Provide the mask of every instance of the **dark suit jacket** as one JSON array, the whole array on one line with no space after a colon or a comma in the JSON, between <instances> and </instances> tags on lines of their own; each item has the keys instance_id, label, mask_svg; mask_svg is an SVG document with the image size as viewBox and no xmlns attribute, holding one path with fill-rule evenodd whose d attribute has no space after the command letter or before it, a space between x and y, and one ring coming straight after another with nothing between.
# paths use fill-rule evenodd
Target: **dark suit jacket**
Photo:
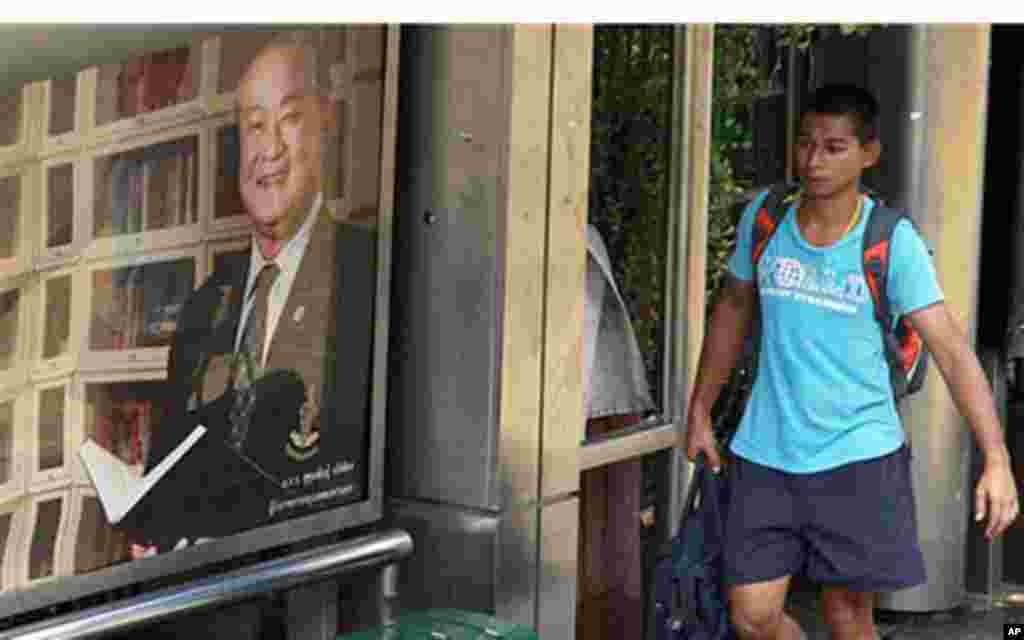
<instances>
[{"instance_id":1,"label":"dark suit jacket","mask_svg":"<svg viewBox=\"0 0 1024 640\"><path fill-rule=\"evenodd\" d=\"M179 537L219 537L281 519L360 499L365 495L369 443L374 314L376 299L376 232L334 221L324 212L320 212L267 352L266 376L255 386L257 402L242 452L246 458L286 486L253 480L249 462L238 458L225 444L228 432L227 414L234 393L229 384L229 357L234 349L249 266L248 254L217 271L190 297L179 318L170 354L168 378L160 422L154 434L146 467L153 467L200 423L210 429L185 467L191 471L174 476L175 496L168 507L183 517L145 536L165 547ZM285 454L290 433L299 429L300 408L311 396L319 413L319 453L306 460L297 460ZM351 486L344 494L299 507L282 508L272 515L270 504L340 486ZM161 517L151 519L166 522L167 509L161 508Z\"/></svg>"}]
</instances>

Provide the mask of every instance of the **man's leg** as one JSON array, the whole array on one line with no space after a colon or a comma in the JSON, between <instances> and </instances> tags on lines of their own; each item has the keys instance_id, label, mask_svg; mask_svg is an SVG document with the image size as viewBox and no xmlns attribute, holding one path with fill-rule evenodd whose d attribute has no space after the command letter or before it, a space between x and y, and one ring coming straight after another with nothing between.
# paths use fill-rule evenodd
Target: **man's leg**
<instances>
[{"instance_id":1,"label":"man's leg","mask_svg":"<svg viewBox=\"0 0 1024 640\"><path fill-rule=\"evenodd\" d=\"M724 572L731 619L741 640L800 640L803 636L799 626L783 611L791 576L800 571L804 562L804 544L799 533L800 526L786 474L748 461L737 455L730 467L732 483L723 550Z\"/></svg>"},{"instance_id":2,"label":"man's leg","mask_svg":"<svg viewBox=\"0 0 1024 640\"><path fill-rule=\"evenodd\" d=\"M875 593L859 592L840 587L824 587L822 591L822 599L824 618L831 631L831 640L877 640L878 636L874 623Z\"/></svg>"},{"instance_id":3,"label":"man's leg","mask_svg":"<svg viewBox=\"0 0 1024 640\"><path fill-rule=\"evenodd\" d=\"M803 634L797 623L785 613L784 607L790 579L789 575L769 581L735 586L728 591L731 619L741 640L801 640Z\"/></svg>"},{"instance_id":4,"label":"man's leg","mask_svg":"<svg viewBox=\"0 0 1024 640\"><path fill-rule=\"evenodd\" d=\"M806 572L809 579L822 585L823 616L831 630L833 640L878 640L873 618L875 594L916 586L925 581L925 569L917 532L909 450L905 446L890 454L845 465L807 478L797 489L802 509L813 515L805 525L804 535L809 547Z\"/></svg>"}]
</instances>

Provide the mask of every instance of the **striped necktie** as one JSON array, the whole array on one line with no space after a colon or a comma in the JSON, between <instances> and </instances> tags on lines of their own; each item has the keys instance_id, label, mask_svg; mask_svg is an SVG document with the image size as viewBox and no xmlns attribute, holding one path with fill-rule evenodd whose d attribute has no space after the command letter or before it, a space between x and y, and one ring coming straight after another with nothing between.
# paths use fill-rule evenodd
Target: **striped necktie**
<instances>
[{"instance_id":1,"label":"striped necktie","mask_svg":"<svg viewBox=\"0 0 1024 640\"><path fill-rule=\"evenodd\" d=\"M269 292L281 269L273 262L267 262L258 275L252 292L253 306L248 316L234 364L232 378L234 382L235 394L229 414L229 425L228 442L236 451L241 451L245 443L255 401L251 387L262 371L262 359L265 334Z\"/></svg>"},{"instance_id":2,"label":"striped necktie","mask_svg":"<svg viewBox=\"0 0 1024 640\"><path fill-rule=\"evenodd\" d=\"M249 367L239 367L235 377L236 385L247 387L258 376L262 369L268 310L268 301L269 293L281 270L275 262L267 262L258 275L250 296L253 300L252 308L248 317L239 348L246 351L249 356L248 363L251 367L249 375L239 379L243 369Z\"/></svg>"}]
</instances>

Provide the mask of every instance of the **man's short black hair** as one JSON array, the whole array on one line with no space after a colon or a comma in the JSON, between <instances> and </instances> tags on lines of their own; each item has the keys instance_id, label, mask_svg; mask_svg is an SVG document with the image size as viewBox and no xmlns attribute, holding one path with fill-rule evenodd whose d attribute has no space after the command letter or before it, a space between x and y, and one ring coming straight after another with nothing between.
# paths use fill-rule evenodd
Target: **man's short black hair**
<instances>
[{"instance_id":1,"label":"man's short black hair","mask_svg":"<svg viewBox=\"0 0 1024 640\"><path fill-rule=\"evenodd\" d=\"M870 92L856 85L850 84L828 84L817 89L808 97L804 113L813 113L829 115L844 115L852 118L856 133L861 145L879 140L879 103Z\"/></svg>"}]
</instances>

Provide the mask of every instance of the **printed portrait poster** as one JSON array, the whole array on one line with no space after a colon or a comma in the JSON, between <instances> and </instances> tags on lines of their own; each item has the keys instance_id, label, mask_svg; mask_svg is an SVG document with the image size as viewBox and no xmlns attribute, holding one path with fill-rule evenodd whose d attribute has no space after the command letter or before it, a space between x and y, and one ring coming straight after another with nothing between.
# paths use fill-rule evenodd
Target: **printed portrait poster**
<instances>
[{"instance_id":1,"label":"printed portrait poster","mask_svg":"<svg viewBox=\"0 0 1024 640\"><path fill-rule=\"evenodd\" d=\"M17 170L6 171L0 145L0 206L9 220L44 220L38 234L12 224L0 236L0 420L0 591L18 591L58 577L84 574L367 500L371 436L379 219L382 199L381 159L391 120L384 116L386 27L362 25L297 31L235 30L170 51L149 52L43 83L42 125L33 127L26 112L5 110L0 141L38 135L42 199L25 199Z\"/></svg>"}]
</instances>

